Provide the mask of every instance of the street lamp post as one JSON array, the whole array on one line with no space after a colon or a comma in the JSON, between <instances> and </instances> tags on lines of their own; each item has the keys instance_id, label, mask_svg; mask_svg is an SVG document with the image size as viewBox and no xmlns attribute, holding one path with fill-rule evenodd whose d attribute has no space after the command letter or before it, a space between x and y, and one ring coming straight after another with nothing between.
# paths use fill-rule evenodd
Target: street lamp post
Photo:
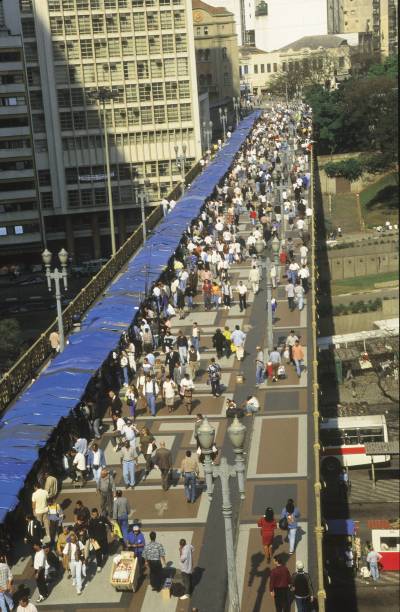
<instances>
[{"instance_id":1,"label":"street lamp post","mask_svg":"<svg viewBox=\"0 0 400 612\"><path fill-rule=\"evenodd\" d=\"M225 107L223 111L222 108L219 108L219 113L220 121L222 126L223 132L223 140L225 143L226 137L226 128L228 117L227 108Z\"/></svg>"},{"instance_id":2,"label":"street lamp post","mask_svg":"<svg viewBox=\"0 0 400 612\"><path fill-rule=\"evenodd\" d=\"M205 140L205 150L207 151L211 149L212 136L213 122L210 120L209 122L203 121L202 125L203 127L203 133Z\"/></svg>"},{"instance_id":3,"label":"street lamp post","mask_svg":"<svg viewBox=\"0 0 400 612\"><path fill-rule=\"evenodd\" d=\"M235 113L236 121L236 127L237 127L240 121L240 103L239 98L233 97L233 108Z\"/></svg>"},{"instance_id":4,"label":"street lamp post","mask_svg":"<svg viewBox=\"0 0 400 612\"><path fill-rule=\"evenodd\" d=\"M175 145L174 147L176 158L176 164L180 171L182 179L182 196L184 195L185 189L185 180L186 156L186 151L187 149L186 144L182 144L182 152L183 153L179 154L179 149L178 145Z\"/></svg>"},{"instance_id":5,"label":"street lamp post","mask_svg":"<svg viewBox=\"0 0 400 612\"><path fill-rule=\"evenodd\" d=\"M197 432L200 445L205 458L205 464L204 468L206 480L208 497L211 502L213 491L213 479L219 477L221 482L222 500L222 511L224 518L226 545L229 599L230 603L230 612L240 612L240 604L235 559L232 519L232 504L230 494L229 479L236 476L241 499L245 499L244 490L244 461L243 450L246 428L236 417L228 429L228 433L235 455L235 466L229 465L226 458L222 457L219 466L212 466L211 455L215 437L215 430L209 423L206 416Z\"/></svg>"},{"instance_id":6,"label":"street lamp post","mask_svg":"<svg viewBox=\"0 0 400 612\"><path fill-rule=\"evenodd\" d=\"M279 260L280 242L279 238L275 235L271 242L271 246L274 258L274 262L275 266L279 267Z\"/></svg>"},{"instance_id":7,"label":"street lamp post","mask_svg":"<svg viewBox=\"0 0 400 612\"><path fill-rule=\"evenodd\" d=\"M112 255L114 256L116 252L115 227L114 220L111 179L110 162L108 138L107 129L106 110L105 106L107 101L114 99L118 94L109 89L102 87L98 89L98 91L91 94L92 98L99 102L102 108L102 114L104 138L104 150L106 166L107 188L109 212L109 216L111 239L111 247Z\"/></svg>"},{"instance_id":8,"label":"street lamp post","mask_svg":"<svg viewBox=\"0 0 400 612\"><path fill-rule=\"evenodd\" d=\"M273 347L273 333L272 310L272 290L271 267L271 261L268 256L266 259L266 278L267 300L267 345L269 353Z\"/></svg>"},{"instance_id":9,"label":"street lamp post","mask_svg":"<svg viewBox=\"0 0 400 612\"><path fill-rule=\"evenodd\" d=\"M133 184L136 202L139 202L141 210L142 231L143 237L143 243L145 243L147 235L146 226L145 203L146 198L145 193L139 193L140 185L136 180Z\"/></svg>"},{"instance_id":10,"label":"street lamp post","mask_svg":"<svg viewBox=\"0 0 400 612\"><path fill-rule=\"evenodd\" d=\"M51 291L52 287L51 281L54 280L55 286L55 293L57 309L57 314L58 328L60 352L64 351L65 343L62 313L60 280L63 280L64 289L67 290L67 271L68 253L63 247L58 254L61 265L61 272L56 267L52 273L50 270L50 266L52 257L52 253L47 249L44 250L42 254L42 259L45 266L48 289Z\"/></svg>"}]
</instances>

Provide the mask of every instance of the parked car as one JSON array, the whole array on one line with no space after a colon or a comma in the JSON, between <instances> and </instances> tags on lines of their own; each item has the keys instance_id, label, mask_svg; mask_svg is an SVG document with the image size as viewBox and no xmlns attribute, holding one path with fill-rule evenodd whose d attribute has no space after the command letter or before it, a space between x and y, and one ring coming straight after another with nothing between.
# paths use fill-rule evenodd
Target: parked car
<instances>
[{"instance_id":1,"label":"parked car","mask_svg":"<svg viewBox=\"0 0 400 612\"><path fill-rule=\"evenodd\" d=\"M98 259L94 260L90 260L79 264L73 265L71 268L71 272L74 277L94 276L102 267L107 261L107 259Z\"/></svg>"}]
</instances>

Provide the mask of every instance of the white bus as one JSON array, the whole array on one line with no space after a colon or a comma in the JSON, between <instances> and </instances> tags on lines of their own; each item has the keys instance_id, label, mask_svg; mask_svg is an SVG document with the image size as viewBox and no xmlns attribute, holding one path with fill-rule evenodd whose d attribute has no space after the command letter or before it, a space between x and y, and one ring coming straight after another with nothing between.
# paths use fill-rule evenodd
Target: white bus
<instances>
[{"instance_id":1,"label":"white bus","mask_svg":"<svg viewBox=\"0 0 400 612\"><path fill-rule=\"evenodd\" d=\"M323 418L320 427L321 461L321 468L327 472L339 472L342 466L349 467L371 465L371 458L365 454L365 442L388 442L388 436L385 415L366 415L364 416L328 418ZM374 455L373 463L384 463L390 460L390 455Z\"/></svg>"}]
</instances>

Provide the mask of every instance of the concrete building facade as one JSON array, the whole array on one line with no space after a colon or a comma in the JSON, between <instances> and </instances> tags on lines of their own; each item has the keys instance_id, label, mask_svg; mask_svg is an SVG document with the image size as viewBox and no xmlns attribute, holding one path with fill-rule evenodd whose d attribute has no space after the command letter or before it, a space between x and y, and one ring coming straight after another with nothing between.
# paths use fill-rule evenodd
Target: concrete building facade
<instances>
[{"instance_id":1,"label":"concrete building facade","mask_svg":"<svg viewBox=\"0 0 400 612\"><path fill-rule=\"evenodd\" d=\"M28 94L26 87L24 55L21 37L10 32L4 25L8 15L0 1L0 250L8 250L17 253L21 248L34 247L41 244L41 221L39 207L34 155L33 154L31 124L29 111Z\"/></svg>"},{"instance_id":2,"label":"concrete building facade","mask_svg":"<svg viewBox=\"0 0 400 612\"><path fill-rule=\"evenodd\" d=\"M311 36L302 38L276 51L268 53L253 47L240 47L240 66L241 78L255 95L268 92L268 86L272 79L280 74L289 73L293 71L310 70L317 81L327 86L334 88L335 84L349 77L351 66L351 47L346 39L338 36L328 35L324 36Z\"/></svg>"},{"instance_id":3,"label":"concrete building facade","mask_svg":"<svg viewBox=\"0 0 400 612\"><path fill-rule=\"evenodd\" d=\"M207 92L209 97L210 116L216 128L219 117L219 108L227 106L232 107L232 98L238 96L240 92L239 71L239 55L234 14L222 7L215 7L198 0L193 0L192 4L193 9L194 38L196 54L198 89L200 94Z\"/></svg>"},{"instance_id":4,"label":"concrete building facade","mask_svg":"<svg viewBox=\"0 0 400 612\"><path fill-rule=\"evenodd\" d=\"M180 171L176 164L174 146L185 144L188 168L201 156L199 115L191 5L190 0L18 0L4 0L6 25L14 34L21 35L26 63L26 73L32 119L34 151L39 182L40 202L49 239L63 242L70 252L90 257L109 251L107 195L105 175L104 136L101 108L94 97L103 87L112 97L104 103L110 153L113 205L120 244L137 222L140 197L155 203L180 180Z\"/></svg>"},{"instance_id":5,"label":"concrete building facade","mask_svg":"<svg viewBox=\"0 0 400 612\"><path fill-rule=\"evenodd\" d=\"M359 33L363 32L372 34L373 51L383 57L393 54L397 54L398 46L398 0L327 0L328 4L328 31L333 34L355 32Z\"/></svg>"}]
</instances>

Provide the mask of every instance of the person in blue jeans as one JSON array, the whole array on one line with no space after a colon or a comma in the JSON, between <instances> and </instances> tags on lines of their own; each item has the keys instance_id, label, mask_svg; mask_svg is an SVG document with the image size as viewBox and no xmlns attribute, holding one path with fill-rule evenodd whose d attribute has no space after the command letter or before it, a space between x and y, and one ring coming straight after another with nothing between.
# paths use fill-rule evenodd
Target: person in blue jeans
<instances>
[{"instance_id":1,"label":"person in blue jeans","mask_svg":"<svg viewBox=\"0 0 400 612\"><path fill-rule=\"evenodd\" d=\"M126 440L121 450L121 456L123 476L124 481L127 488L131 487L132 489L135 485L135 466L136 452L135 447L132 447L129 440Z\"/></svg>"},{"instance_id":2,"label":"person in blue jeans","mask_svg":"<svg viewBox=\"0 0 400 612\"><path fill-rule=\"evenodd\" d=\"M262 349L259 345L256 348L256 357L255 361L256 365L256 385L261 385L264 381L265 367L264 358L264 354Z\"/></svg>"},{"instance_id":3,"label":"person in blue jeans","mask_svg":"<svg viewBox=\"0 0 400 612\"><path fill-rule=\"evenodd\" d=\"M1 612L8 612L14 609L13 599L11 593L13 578L11 571L7 563L6 555L0 554L0 608Z\"/></svg>"},{"instance_id":4,"label":"person in blue jeans","mask_svg":"<svg viewBox=\"0 0 400 612\"><path fill-rule=\"evenodd\" d=\"M127 498L122 496L122 490L115 490L115 496L113 502L113 520L116 520L121 530L124 542L127 542L128 534L128 518L130 511L130 507Z\"/></svg>"},{"instance_id":5,"label":"person in blue jeans","mask_svg":"<svg viewBox=\"0 0 400 612\"><path fill-rule=\"evenodd\" d=\"M294 553L296 545L296 538L298 526L298 520L300 517L300 512L294 503L293 499L288 499L286 506L282 510L280 517L287 519L288 527L289 555L291 555Z\"/></svg>"},{"instance_id":6,"label":"person in blue jeans","mask_svg":"<svg viewBox=\"0 0 400 612\"><path fill-rule=\"evenodd\" d=\"M379 581L379 563L382 559L382 555L373 549L373 547L371 546L367 555L366 560L369 565L370 570L373 581Z\"/></svg>"},{"instance_id":7,"label":"person in blue jeans","mask_svg":"<svg viewBox=\"0 0 400 612\"><path fill-rule=\"evenodd\" d=\"M197 456L192 456L192 452L190 450L186 450L186 455L182 462L181 467L181 473L184 480L184 484L185 496L188 503L194 503L196 496L196 484L197 478L199 474L199 466Z\"/></svg>"}]
</instances>

